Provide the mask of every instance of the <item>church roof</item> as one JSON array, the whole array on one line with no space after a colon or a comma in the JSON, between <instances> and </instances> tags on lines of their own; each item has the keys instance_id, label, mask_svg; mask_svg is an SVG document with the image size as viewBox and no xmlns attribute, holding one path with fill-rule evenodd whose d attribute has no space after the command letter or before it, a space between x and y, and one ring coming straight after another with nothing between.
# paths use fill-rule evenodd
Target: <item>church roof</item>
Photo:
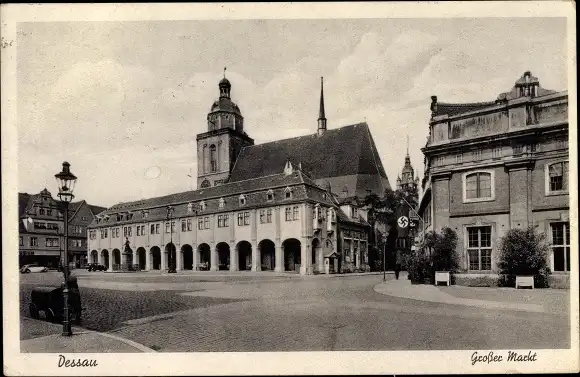
<instances>
[{"instance_id":1,"label":"church roof","mask_svg":"<svg viewBox=\"0 0 580 377\"><path fill-rule=\"evenodd\" d=\"M387 177L368 126L365 122L356 124L328 130L321 135L313 134L245 147L240 153L235 164L230 177L230 182L256 178L271 175L283 170L285 163L289 160L296 164L300 164L313 180L328 179L333 186L332 191L339 194L345 185L349 187L349 194L363 197L367 194L366 190L372 188L378 194L382 194L389 185ZM329 179L342 177L336 180Z\"/></svg>"}]
</instances>

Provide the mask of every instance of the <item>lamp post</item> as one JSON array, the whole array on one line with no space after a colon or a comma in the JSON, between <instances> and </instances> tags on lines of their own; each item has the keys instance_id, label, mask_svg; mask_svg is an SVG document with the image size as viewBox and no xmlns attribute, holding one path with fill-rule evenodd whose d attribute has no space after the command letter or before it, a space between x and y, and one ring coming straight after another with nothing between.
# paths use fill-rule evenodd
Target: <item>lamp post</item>
<instances>
[{"instance_id":1,"label":"lamp post","mask_svg":"<svg viewBox=\"0 0 580 377\"><path fill-rule=\"evenodd\" d=\"M62 171L55 175L59 191L58 195L64 214L64 256L63 269L64 279L63 300L64 304L63 321L63 325L62 336L72 336L72 331L70 321L68 300L69 288L69 277L70 273L69 269L68 250L68 208L70 203L74 197L73 192L77 177L70 172L70 164L65 161L62 165Z\"/></svg>"},{"instance_id":2,"label":"lamp post","mask_svg":"<svg viewBox=\"0 0 580 377\"><path fill-rule=\"evenodd\" d=\"M174 211L174 207L168 205L167 210L167 218L169 222L170 238L170 244L171 246L169 252L169 264L168 273L176 273L175 262L173 255L174 249L175 247L172 241L173 229L174 229L172 220L172 216Z\"/></svg>"},{"instance_id":3,"label":"lamp post","mask_svg":"<svg viewBox=\"0 0 580 377\"><path fill-rule=\"evenodd\" d=\"M383 239L384 243L383 248L383 282L386 282L386 250L388 234L388 231L386 231L383 235Z\"/></svg>"}]
</instances>

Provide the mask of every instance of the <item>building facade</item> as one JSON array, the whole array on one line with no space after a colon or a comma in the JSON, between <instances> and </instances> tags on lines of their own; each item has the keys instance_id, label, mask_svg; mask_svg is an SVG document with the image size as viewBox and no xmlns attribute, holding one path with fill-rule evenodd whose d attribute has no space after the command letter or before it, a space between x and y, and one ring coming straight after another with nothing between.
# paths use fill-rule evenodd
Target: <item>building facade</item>
<instances>
[{"instance_id":1,"label":"building facade","mask_svg":"<svg viewBox=\"0 0 580 377\"><path fill-rule=\"evenodd\" d=\"M64 217L58 201L54 199L48 189L44 189L38 194L32 195L25 193L19 193L19 261L20 265L35 263L52 268L57 268L64 249ZM69 208L68 243L68 248L72 263L79 268L87 263L86 253L87 247L87 227L94 220L96 215L106 208L90 205L84 201L70 203Z\"/></svg>"},{"instance_id":2,"label":"building facade","mask_svg":"<svg viewBox=\"0 0 580 377\"><path fill-rule=\"evenodd\" d=\"M122 269L124 265L143 270L166 270L172 263L177 270L189 269L275 271L293 271L302 274L339 272L346 269L365 270L368 262L369 225L366 221L366 212L355 203L344 203L341 199L358 195L365 196L368 190L381 195L389 184L367 124L363 123L327 130L322 88L320 98L320 108L316 131L309 135L257 145L245 132L242 113L231 97L231 83L225 78L218 83L219 99L213 103L207 118L208 131L197 135L198 161L198 190L115 205L100 214L90 226L88 241L88 261L109 265L110 270Z\"/></svg>"},{"instance_id":3,"label":"building facade","mask_svg":"<svg viewBox=\"0 0 580 377\"><path fill-rule=\"evenodd\" d=\"M546 234L551 245L549 264L554 275L567 275L570 269L568 141L568 96L566 91L559 92L543 89L538 79L526 71L516 82L511 91L501 94L493 102L460 104L442 103L433 95L431 105L430 134L426 145L422 150L425 157L425 177L422 182L423 194L418 211L427 225L426 230L439 230L446 226L457 232L461 269L470 274L497 274L499 240L509 229L524 228L533 225Z\"/></svg>"}]
</instances>

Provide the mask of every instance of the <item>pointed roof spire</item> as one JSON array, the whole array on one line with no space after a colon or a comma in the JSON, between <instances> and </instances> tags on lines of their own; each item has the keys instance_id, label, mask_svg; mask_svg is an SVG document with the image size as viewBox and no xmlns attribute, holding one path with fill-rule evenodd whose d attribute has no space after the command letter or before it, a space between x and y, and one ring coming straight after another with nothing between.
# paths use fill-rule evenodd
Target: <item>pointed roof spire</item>
<instances>
[{"instance_id":1,"label":"pointed roof spire","mask_svg":"<svg viewBox=\"0 0 580 377\"><path fill-rule=\"evenodd\" d=\"M324 100L323 83L323 77L321 77L321 89L320 102L319 115L319 119L326 119L325 116Z\"/></svg>"},{"instance_id":2,"label":"pointed roof spire","mask_svg":"<svg viewBox=\"0 0 580 377\"><path fill-rule=\"evenodd\" d=\"M223 77L225 80L226 76L226 71L227 67L224 67L223 73Z\"/></svg>"},{"instance_id":3,"label":"pointed roof spire","mask_svg":"<svg viewBox=\"0 0 580 377\"><path fill-rule=\"evenodd\" d=\"M407 133L407 151L406 155L409 156L409 136Z\"/></svg>"}]
</instances>

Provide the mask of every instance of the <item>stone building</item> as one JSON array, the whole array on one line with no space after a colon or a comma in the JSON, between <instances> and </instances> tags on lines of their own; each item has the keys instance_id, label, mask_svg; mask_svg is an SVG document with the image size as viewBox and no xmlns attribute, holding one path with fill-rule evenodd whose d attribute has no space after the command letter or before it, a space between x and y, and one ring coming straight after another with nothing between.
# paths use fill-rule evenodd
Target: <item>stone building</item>
<instances>
[{"instance_id":1,"label":"stone building","mask_svg":"<svg viewBox=\"0 0 580 377\"><path fill-rule=\"evenodd\" d=\"M49 191L45 188L38 194L31 195L26 193L19 193L19 265L35 263L52 268L57 268L63 251L64 223L64 217L58 201L54 199ZM84 266L87 262L86 252L87 248L87 227L94 219L96 215L105 210L105 208L88 204L85 200L69 204L69 224L68 228L69 242L68 248L72 263L78 267Z\"/></svg>"},{"instance_id":2,"label":"stone building","mask_svg":"<svg viewBox=\"0 0 580 377\"><path fill-rule=\"evenodd\" d=\"M382 195L389 183L367 124L363 123L327 130L323 91L321 87L319 117L315 134L255 145L244 129L244 119L240 109L231 99L231 83L225 78L218 83L219 99L214 102L207 117L207 132L197 135L198 185L197 190L115 205L103 212L90 226L88 260L108 265L111 271L129 265L141 270L189 269L203 269L295 271L304 274L343 270L342 261L358 270L366 269L369 226L366 220L366 212L355 203L342 200L354 196L364 197L368 190Z\"/></svg>"},{"instance_id":3,"label":"stone building","mask_svg":"<svg viewBox=\"0 0 580 377\"><path fill-rule=\"evenodd\" d=\"M497 275L498 249L500 239L509 229L526 227L533 225L546 234L552 246L549 261L555 280L567 281L570 266L568 117L568 96L566 91L558 92L541 88L538 78L526 71L510 91L499 95L495 101L478 103L453 104L440 102L436 96L432 97L428 142L422 150L425 157L425 177L422 182L423 194L419 211L427 225L427 230L439 230L447 225L458 233L458 249L461 260L461 267L466 273L465 278Z\"/></svg>"}]
</instances>

